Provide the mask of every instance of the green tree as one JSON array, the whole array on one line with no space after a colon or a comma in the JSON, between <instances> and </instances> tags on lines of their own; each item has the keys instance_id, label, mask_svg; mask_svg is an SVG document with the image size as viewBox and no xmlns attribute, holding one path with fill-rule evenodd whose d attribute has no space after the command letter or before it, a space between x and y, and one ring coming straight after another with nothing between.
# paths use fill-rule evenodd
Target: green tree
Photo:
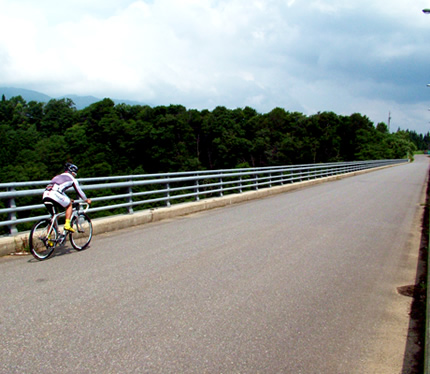
<instances>
[{"instance_id":1,"label":"green tree","mask_svg":"<svg viewBox=\"0 0 430 374\"><path fill-rule=\"evenodd\" d=\"M91 176L121 175L135 173L277 165L410 157L417 148L425 150L430 149L430 134L418 134L413 131L399 131L390 135L387 125L381 122L376 127L367 117L357 113L347 116L340 116L332 112L324 112L309 116L296 112L289 112L282 108L275 108L264 115L249 107L232 109L220 106L212 110L188 110L182 105L159 106L155 107L123 104L115 105L111 99L104 99L82 110L77 110L70 99L52 100L46 104L31 101L27 103L20 95L9 100L3 96L0 102L0 181L48 179L58 172L65 161L77 163L80 168L80 177Z\"/></svg>"},{"instance_id":2,"label":"green tree","mask_svg":"<svg viewBox=\"0 0 430 374\"><path fill-rule=\"evenodd\" d=\"M38 130L47 136L50 136L52 134L63 134L67 128L71 127L76 122L77 118L76 113L76 109L72 100L68 99L52 99L45 105L44 110L44 114L42 119L39 123L39 127Z\"/></svg>"},{"instance_id":3,"label":"green tree","mask_svg":"<svg viewBox=\"0 0 430 374\"><path fill-rule=\"evenodd\" d=\"M59 165L65 164L64 163L67 158L67 144L64 136L55 134L50 137L41 139L36 145L35 150L38 160L46 166L48 170L55 172L59 169Z\"/></svg>"},{"instance_id":4,"label":"green tree","mask_svg":"<svg viewBox=\"0 0 430 374\"><path fill-rule=\"evenodd\" d=\"M382 133L383 134L389 134L389 130L387 125L383 122L382 122L378 123L378 124L376 128L376 130Z\"/></svg>"}]
</instances>

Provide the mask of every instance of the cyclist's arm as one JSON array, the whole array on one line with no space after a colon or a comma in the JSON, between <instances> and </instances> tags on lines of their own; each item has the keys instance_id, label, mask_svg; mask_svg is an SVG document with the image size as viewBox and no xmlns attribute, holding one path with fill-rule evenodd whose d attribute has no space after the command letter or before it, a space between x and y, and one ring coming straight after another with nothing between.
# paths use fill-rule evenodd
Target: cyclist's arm
<instances>
[{"instance_id":1,"label":"cyclist's arm","mask_svg":"<svg viewBox=\"0 0 430 374\"><path fill-rule=\"evenodd\" d=\"M86 194L85 194L80 186L79 182L75 179L74 178L73 185L73 186L78 195L82 198L81 199L85 201L89 204L91 204L91 200L87 198Z\"/></svg>"}]
</instances>

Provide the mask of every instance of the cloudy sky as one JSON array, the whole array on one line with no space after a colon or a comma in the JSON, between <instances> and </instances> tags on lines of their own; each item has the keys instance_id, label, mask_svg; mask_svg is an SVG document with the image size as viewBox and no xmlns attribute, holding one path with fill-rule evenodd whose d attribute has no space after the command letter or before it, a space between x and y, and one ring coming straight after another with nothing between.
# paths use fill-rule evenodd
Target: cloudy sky
<instances>
[{"instance_id":1,"label":"cloudy sky","mask_svg":"<svg viewBox=\"0 0 430 374\"><path fill-rule=\"evenodd\" d=\"M322 110L347 115L358 112L368 116L373 123L387 122L391 112L391 130L408 129L423 133L430 131L430 74L430 16L423 13L422 8L430 8L429 0L148 0L0 0L0 86L32 89L55 97L72 94L135 100L152 105L182 104L189 109L212 109L219 105L233 108L249 106L264 114L277 107L310 115Z\"/></svg>"}]
</instances>

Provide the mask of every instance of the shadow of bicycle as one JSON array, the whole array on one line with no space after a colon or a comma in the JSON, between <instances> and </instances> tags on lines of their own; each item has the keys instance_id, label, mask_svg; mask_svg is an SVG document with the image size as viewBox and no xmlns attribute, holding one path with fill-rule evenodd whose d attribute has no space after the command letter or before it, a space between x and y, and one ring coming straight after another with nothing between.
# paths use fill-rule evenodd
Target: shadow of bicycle
<instances>
[{"instance_id":1,"label":"shadow of bicycle","mask_svg":"<svg viewBox=\"0 0 430 374\"><path fill-rule=\"evenodd\" d=\"M71 245L63 245L55 249L52 255L46 259L41 261L36 259L30 254L28 254L30 257L28 261L30 263L38 263L48 261L56 257L60 257L62 256L76 254L84 251L90 248L90 245L86 248L83 250L78 250L74 249Z\"/></svg>"}]
</instances>

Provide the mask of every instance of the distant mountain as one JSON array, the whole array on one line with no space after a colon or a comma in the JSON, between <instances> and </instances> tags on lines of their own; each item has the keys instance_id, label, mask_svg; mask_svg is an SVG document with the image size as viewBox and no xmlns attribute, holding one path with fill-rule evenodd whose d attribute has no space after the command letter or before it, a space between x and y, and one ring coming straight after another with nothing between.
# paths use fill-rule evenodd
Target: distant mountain
<instances>
[{"instance_id":1,"label":"distant mountain","mask_svg":"<svg viewBox=\"0 0 430 374\"><path fill-rule=\"evenodd\" d=\"M77 109L82 109L96 102L101 101L102 100L92 96L87 96L69 95L65 95L58 98L56 99L67 99L65 98L71 99L74 103Z\"/></svg>"},{"instance_id":2,"label":"distant mountain","mask_svg":"<svg viewBox=\"0 0 430 374\"><path fill-rule=\"evenodd\" d=\"M49 96L39 92L31 90L18 88L4 87L0 87L0 96L4 95L6 99L10 99L10 98L18 96L22 96L27 102L32 101L43 102L47 102L52 99Z\"/></svg>"},{"instance_id":3,"label":"distant mountain","mask_svg":"<svg viewBox=\"0 0 430 374\"><path fill-rule=\"evenodd\" d=\"M27 102L32 101L41 102L46 103L53 98L45 94L36 91L25 89L9 87L0 87L0 98L3 94L7 100L13 97L20 96ZM68 98L72 100L78 110L85 108L90 105L94 103L103 100L92 96L65 95L54 99L59 99ZM117 99L112 99L116 105L122 103L130 105L147 105L137 101Z\"/></svg>"}]
</instances>

